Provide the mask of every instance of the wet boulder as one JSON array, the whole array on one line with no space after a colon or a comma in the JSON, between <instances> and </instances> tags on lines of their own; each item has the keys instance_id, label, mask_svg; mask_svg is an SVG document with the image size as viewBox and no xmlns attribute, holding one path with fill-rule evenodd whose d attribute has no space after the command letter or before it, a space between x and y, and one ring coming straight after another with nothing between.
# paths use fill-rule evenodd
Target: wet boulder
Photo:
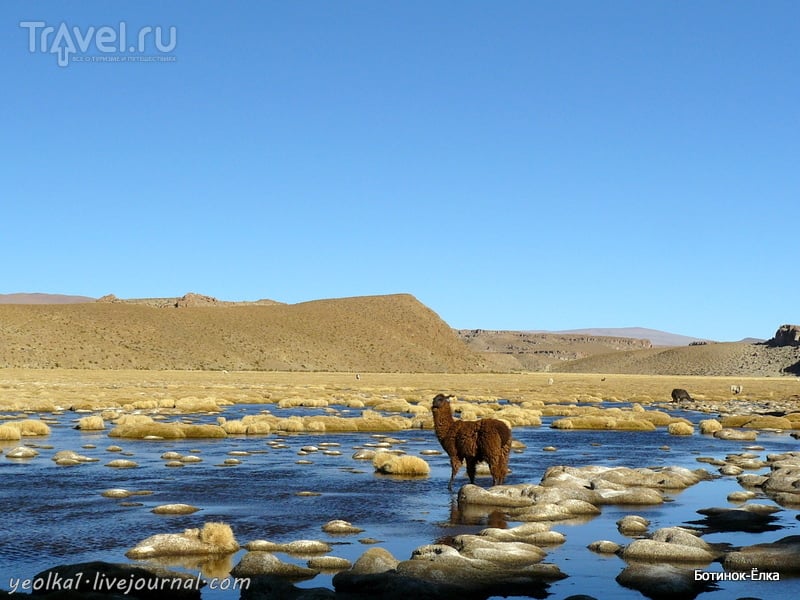
<instances>
[{"instance_id":1,"label":"wet boulder","mask_svg":"<svg viewBox=\"0 0 800 600\"><path fill-rule=\"evenodd\" d=\"M795 535L786 537L771 543L767 543L744 547L737 551L726 554L723 560L723 566L726 570L739 571L749 571L754 568L763 571L776 572L796 575L800 573L800 536Z\"/></svg>"},{"instance_id":2,"label":"wet boulder","mask_svg":"<svg viewBox=\"0 0 800 600\"><path fill-rule=\"evenodd\" d=\"M473 484L466 484L459 490L458 499L459 504L472 504L505 507L526 507L534 504L538 486L528 484L495 486L489 489L485 489Z\"/></svg>"},{"instance_id":3,"label":"wet boulder","mask_svg":"<svg viewBox=\"0 0 800 600\"><path fill-rule=\"evenodd\" d=\"M635 563L629 565L616 577L616 581L622 586L639 591L643 595L654 600L674 600L678 598L685 600L693 599L703 592L714 590L717 586L712 583L701 581L696 581L694 568L667 564L655 564Z\"/></svg>"},{"instance_id":4,"label":"wet boulder","mask_svg":"<svg viewBox=\"0 0 800 600\"><path fill-rule=\"evenodd\" d=\"M707 550L701 548L651 539L637 539L627 546L621 553L622 558L627 561L640 561L678 563L709 564L715 559L714 554Z\"/></svg>"},{"instance_id":5,"label":"wet boulder","mask_svg":"<svg viewBox=\"0 0 800 600\"><path fill-rule=\"evenodd\" d=\"M360 533L364 531L364 530L344 520L337 519L328 522L322 526L322 531L334 535L347 535Z\"/></svg>"},{"instance_id":6,"label":"wet boulder","mask_svg":"<svg viewBox=\"0 0 800 600\"><path fill-rule=\"evenodd\" d=\"M551 530L549 525L541 522L531 522L507 529L491 528L487 528L480 531L477 535L491 540L507 542L522 542L539 546L555 545L563 543L566 539L564 534Z\"/></svg>"},{"instance_id":7,"label":"wet boulder","mask_svg":"<svg viewBox=\"0 0 800 600\"><path fill-rule=\"evenodd\" d=\"M445 597L449 594L457 594L461 591L458 587L445 584L436 584L399 574L396 569L399 561L385 549L376 547L368 550L358 558L350 569L338 572L333 578L332 582L337 594L359 594L365 597L378 597L393 600L407 600L410 596L421 600Z\"/></svg>"},{"instance_id":8,"label":"wet boulder","mask_svg":"<svg viewBox=\"0 0 800 600\"><path fill-rule=\"evenodd\" d=\"M638 515L627 515L616 522L618 530L622 535L629 536L635 536L644 534L647 530L650 524L649 520Z\"/></svg>"},{"instance_id":9,"label":"wet boulder","mask_svg":"<svg viewBox=\"0 0 800 600\"><path fill-rule=\"evenodd\" d=\"M713 433L714 437L722 440L741 441L751 441L757 439L757 432L753 430L738 430L730 428L723 428Z\"/></svg>"},{"instance_id":10,"label":"wet boulder","mask_svg":"<svg viewBox=\"0 0 800 600\"><path fill-rule=\"evenodd\" d=\"M243 545L248 551L273 552L279 552L296 555L307 556L329 553L332 548L330 544L317 540L297 540L285 543L277 543L264 540L255 540Z\"/></svg>"},{"instance_id":11,"label":"wet boulder","mask_svg":"<svg viewBox=\"0 0 800 600\"><path fill-rule=\"evenodd\" d=\"M399 561L388 551L383 548L378 547L369 549L358 558L351 569L351 573L360 575L380 573L395 569Z\"/></svg>"},{"instance_id":12,"label":"wet boulder","mask_svg":"<svg viewBox=\"0 0 800 600\"><path fill-rule=\"evenodd\" d=\"M460 588L462 594L514 595L538 589L544 592L549 582L561 579L565 576L556 565L540 563L516 565L465 556L452 547L438 544L419 547L413 552L410 560L400 562L397 567L397 572L402 575L434 584L443 584Z\"/></svg>"},{"instance_id":13,"label":"wet boulder","mask_svg":"<svg viewBox=\"0 0 800 600\"><path fill-rule=\"evenodd\" d=\"M601 554L614 554L620 551L623 548L617 543L612 541L606 540L601 540L590 543L587 548L593 552Z\"/></svg>"},{"instance_id":14,"label":"wet boulder","mask_svg":"<svg viewBox=\"0 0 800 600\"><path fill-rule=\"evenodd\" d=\"M524 542L514 541L497 541L482 536L465 534L454 537L453 546L464 557L485 560L503 566L519 566L537 563L542 561L546 555L545 551L535 545Z\"/></svg>"},{"instance_id":15,"label":"wet boulder","mask_svg":"<svg viewBox=\"0 0 800 600\"><path fill-rule=\"evenodd\" d=\"M179 600L201 600L201 588L206 584L201 578L184 573L139 565L109 563L98 561L94 562L57 566L37 574L31 579L41 581L53 587L45 587L35 591L36 595L45 595L58 594L58 598L88 598L119 597L131 600L161 600L164 596L164 590L169 590L169 597ZM109 590L105 593L97 588L96 581L104 582L114 582L127 586L120 589ZM134 583L126 593L129 582ZM57 582L61 587L55 588Z\"/></svg>"},{"instance_id":16,"label":"wet boulder","mask_svg":"<svg viewBox=\"0 0 800 600\"><path fill-rule=\"evenodd\" d=\"M270 552L254 551L248 551L230 573L235 577L247 577L259 575L270 575L284 578L293 581L298 581L312 578L319 574L317 570L304 567L282 561Z\"/></svg>"},{"instance_id":17,"label":"wet boulder","mask_svg":"<svg viewBox=\"0 0 800 600\"><path fill-rule=\"evenodd\" d=\"M291 600L336 600L337 596L334 591L323 587L309 588L300 588L296 586L288 579L276 576L265 575L249 576L249 586L243 587L240 596L240 600L264 600L268 599Z\"/></svg>"},{"instance_id":18,"label":"wet boulder","mask_svg":"<svg viewBox=\"0 0 800 600\"><path fill-rule=\"evenodd\" d=\"M34 458L39 455L39 452L35 449L24 446L20 446L11 449L6 452L6 457L10 459L27 459Z\"/></svg>"},{"instance_id":19,"label":"wet boulder","mask_svg":"<svg viewBox=\"0 0 800 600\"><path fill-rule=\"evenodd\" d=\"M727 508L715 507L698 510L699 514L704 515L703 519L692 521L688 524L695 525L705 534L724 532L737 532L759 533L778 530L782 527L775 523L778 519L772 513L779 511L778 507L772 507L760 505L745 505L739 508Z\"/></svg>"}]
</instances>

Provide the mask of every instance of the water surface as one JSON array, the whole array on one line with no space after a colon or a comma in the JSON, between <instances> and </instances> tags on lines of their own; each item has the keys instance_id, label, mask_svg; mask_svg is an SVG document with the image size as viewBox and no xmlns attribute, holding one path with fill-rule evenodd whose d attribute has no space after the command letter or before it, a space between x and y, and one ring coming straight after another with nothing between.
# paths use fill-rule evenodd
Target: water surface
<instances>
[{"instance_id":1,"label":"water surface","mask_svg":"<svg viewBox=\"0 0 800 600\"><path fill-rule=\"evenodd\" d=\"M354 449L381 440L368 433L299 434L281 436L287 447L278 450L268 444L280 436L233 436L220 440L147 441L112 439L104 432L79 432L72 428L75 415L65 413L47 438L26 438L29 443L54 446L33 460L15 461L0 455L0 511L0 589L8 589L9 578L30 577L53 565L97 560L128 562L123 553L148 536L201 526L206 520L230 523L240 544L258 538L284 543L299 539L322 539L335 544L331 554L355 560L369 547L358 540L372 537L399 559L407 559L414 548L455 534L476 532L487 526L516 526L497 511L460 512L447 486L450 471L447 455L425 456L432 468L429 478L399 479L375 474L369 462L351 459ZM640 467L677 466L716 469L696 461L698 456L724 457L754 443L765 447L759 454L797 450L798 442L786 434L760 433L757 442L724 442L707 436L675 437L662 428L654 432L572 431L550 429L547 418L541 427L514 428L514 436L528 448L511 456L508 484L538 482L547 468L554 465L598 465ZM641 593L621 587L613 580L627 564L617 557L593 554L585 546L601 538L628 544L630 540L619 534L615 522L627 514L639 514L651 520L651 531L697 519L696 510L712 506L734 506L725 500L729 492L740 489L735 478L728 477L700 483L685 491L670 494L670 502L655 507L602 507L602 515L588 521L556 523L552 528L566 534L566 544L548 549L546 561L557 564L569 577L550 586L552 599L582 593L600 598L641 599ZM800 580L784 578L781 582L729 582L720 584L721 593L709 597L794 597L800 594ZM771 541L797 533L797 510L784 509L776 515L782 530L760 534L724 533L704 536L707 541L744 545ZM440 447L432 430L412 430L388 434L404 441L394 446L413 454ZM193 575L223 576L242 556L243 550L224 562L173 565ZM57 467L50 459L55 452L68 448L100 460L75 467ZM203 510L188 516L156 516L149 511L153 506L176 502L196 505ZM331 519L344 519L365 530L353 536L328 536L320 527ZM169 450L201 456L204 462L168 469L160 455ZM154 492L122 501L101 497L101 491L116 487ZM339 457L319 452L298 456L301 446L338 443ZM239 466L219 467L230 451L250 451ZM140 468L119 470L103 466L114 458L131 458ZM259 406L231 407L225 413L231 419L259 410ZM304 587L332 587L330 574L298 584ZM225 598L235 594L204 590L203 598ZM114 443L122 446L128 457L105 450ZM304 564L304 560L280 554L281 559ZM299 411L273 409L274 414L289 415ZM695 422L708 415L682 414ZM302 491L318 492L320 496L300 497ZM542 452L543 446L556 446L556 452ZM5 451L18 443L0 442ZM467 482L463 469L457 483ZM297 464L297 460L312 460L310 465ZM706 570L722 570L717 563ZM477 482L488 486L488 477ZM197 419L213 422L212 416ZM772 503L762 497L755 502ZM132 501L142 505L124 506Z\"/></svg>"}]
</instances>

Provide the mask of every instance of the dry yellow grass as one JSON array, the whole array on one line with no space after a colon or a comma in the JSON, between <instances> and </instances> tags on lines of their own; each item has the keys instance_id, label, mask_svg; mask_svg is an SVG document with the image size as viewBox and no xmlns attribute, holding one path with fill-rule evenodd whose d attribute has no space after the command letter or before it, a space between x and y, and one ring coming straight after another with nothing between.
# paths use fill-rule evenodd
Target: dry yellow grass
<instances>
[{"instance_id":1,"label":"dry yellow grass","mask_svg":"<svg viewBox=\"0 0 800 600\"><path fill-rule=\"evenodd\" d=\"M0 410L19 421L19 412L81 405L101 412L106 421L114 421L114 436L143 437L147 435L187 437L224 437L224 429L215 425L192 425L154 422L153 417L173 414L177 404L202 413L233 403L259 405L269 408L284 399L319 399L328 402L330 414L282 418L265 413L241 417L247 434L281 431L399 431L421 426L432 427L429 408L432 397L439 392L456 394L461 416L504 418L514 426L534 425L541 416L586 417L590 416L645 421L662 428L674 420L666 412L655 410L651 403L670 403L670 391L676 387L686 388L694 396L724 406L731 401L780 402L797 393L800 386L796 378L751 378L568 374L522 374L362 373L358 381L353 373L148 371L55 370L0 369ZM160 407L148 411L149 415L118 414L133 401L155 400ZM633 402L631 409L600 411L595 402L578 406L577 401L595 397L608 402ZM388 402L410 412L383 416L373 408ZM344 406L369 406L359 418L335 411ZM744 393L734 397L729 389L733 383L744 385ZM784 417L795 428L800 422L800 412Z\"/></svg>"},{"instance_id":2,"label":"dry yellow grass","mask_svg":"<svg viewBox=\"0 0 800 600\"><path fill-rule=\"evenodd\" d=\"M51 433L50 427L41 420L27 419L16 421L7 421L4 426L16 429L22 437L35 436L45 436ZM11 440L15 438L7 438Z\"/></svg>"},{"instance_id":3,"label":"dry yellow grass","mask_svg":"<svg viewBox=\"0 0 800 600\"><path fill-rule=\"evenodd\" d=\"M0 440L10 440L12 441L21 439L21 434L18 428L7 425L0 425Z\"/></svg>"},{"instance_id":4,"label":"dry yellow grass","mask_svg":"<svg viewBox=\"0 0 800 600\"><path fill-rule=\"evenodd\" d=\"M682 422L674 422L669 424L667 430L670 435L683 436L689 436L694 433L694 429L692 425Z\"/></svg>"},{"instance_id":5,"label":"dry yellow grass","mask_svg":"<svg viewBox=\"0 0 800 600\"><path fill-rule=\"evenodd\" d=\"M109 432L109 437L122 438L142 439L150 437L165 439L203 438L226 438L226 432L222 427L215 425L201 425L176 422L164 423L154 421L149 417L142 415L125 415L117 421L117 426Z\"/></svg>"},{"instance_id":6,"label":"dry yellow grass","mask_svg":"<svg viewBox=\"0 0 800 600\"><path fill-rule=\"evenodd\" d=\"M102 417L98 415L94 415L80 418L78 422L77 428L81 430L93 431L105 429L105 425L104 421Z\"/></svg>"},{"instance_id":7,"label":"dry yellow grass","mask_svg":"<svg viewBox=\"0 0 800 600\"><path fill-rule=\"evenodd\" d=\"M239 546L234 536L232 529L228 524L220 522L206 522L198 534L201 541L210 545L232 551L237 550Z\"/></svg>"},{"instance_id":8,"label":"dry yellow grass","mask_svg":"<svg viewBox=\"0 0 800 600\"><path fill-rule=\"evenodd\" d=\"M558 429L581 429L604 430L621 430L652 431L656 429L655 425L649 421L641 419L625 418L616 418L611 416L593 415L579 417L569 417L557 420L552 423L551 427Z\"/></svg>"}]
</instances>

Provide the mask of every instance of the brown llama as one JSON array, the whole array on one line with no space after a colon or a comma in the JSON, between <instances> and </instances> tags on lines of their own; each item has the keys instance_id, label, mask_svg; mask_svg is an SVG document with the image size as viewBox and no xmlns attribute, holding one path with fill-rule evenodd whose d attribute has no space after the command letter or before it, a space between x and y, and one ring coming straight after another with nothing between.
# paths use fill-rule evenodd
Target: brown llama
<instances>
[{"instance_id":1,"label":"brown llama","mask_svg":"<svg viewBox=\"0 0 800 600\"><path fill-rule=\"evenodd\" d=\"M511 445L511 430L503 421L489 418L475 421L454 420L450 404L451 395L438 394L433 400L432 409L435 432L440 443L449 456L452 469L448 489L452 490L453 482L464 460L470 482L474 484L477 463L484 461L488 463L492 478L492 485L501 485L506 476Z\"/></svg>"}]
</instances>

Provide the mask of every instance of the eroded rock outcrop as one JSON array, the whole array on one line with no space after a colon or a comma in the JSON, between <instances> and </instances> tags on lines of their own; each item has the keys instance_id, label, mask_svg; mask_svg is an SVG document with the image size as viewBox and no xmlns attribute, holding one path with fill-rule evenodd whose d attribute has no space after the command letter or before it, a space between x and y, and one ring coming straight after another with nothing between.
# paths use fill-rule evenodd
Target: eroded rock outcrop
<instances>
[{"instance_id":1,"label":"eroded rock outcrop","mask_svg":"<svg viewBox=\"0 0 800 600\"><path fill-rule=\"evenodd\" d=\"M772 339L769 340L768 344L772 346L800 346L800 325L784 324L779 327Z\"/></svg>"}]
</instances>

